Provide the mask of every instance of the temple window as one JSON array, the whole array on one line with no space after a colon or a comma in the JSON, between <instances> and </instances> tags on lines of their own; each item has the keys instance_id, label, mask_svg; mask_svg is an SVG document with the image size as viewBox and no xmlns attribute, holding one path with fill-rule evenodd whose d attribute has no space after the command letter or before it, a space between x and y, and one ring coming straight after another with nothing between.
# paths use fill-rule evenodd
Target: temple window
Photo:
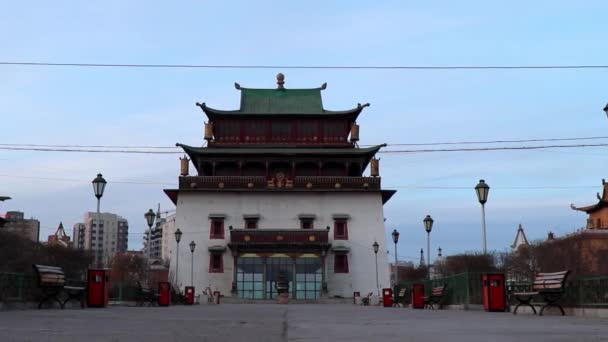
<instances>
[{"instance_id":1,"label":"temple window","mask_svg":"<svg viewBox=\"0 0 608 342\"><path fill-rule=\"evenodd\" d=\"M217 218L217 217L211 219L210 234L210 239L224 239L224 219L222 218Z\"/></svg>"},{"instance_id":2,"label":"temple window","mask_svg":"<svg viewBox=\"0 0 608 342\"><path fill-rule=\"evenodd\" d=\"M210 254L209 265L209 273L223 273L223 255L220 253L212 253Z\"/></svg>"},{"instance_id":3,"label":"temple window","mask_svg":"<svg viewBox=\"0 0 608 342\"><path fill-rule=\"evenodd\" d=\"M319 139L318 138L318 121L312 120L300 120L297 124L297 141L300 142L316 143Z\"/></svg>"},{"instance_id":4,"label":"temple window","mask_svg":"<svg viewBox=\"0 0 608 342\"><path fill-rule=\"evenodd\" d=\"M290 140L292 133L292 123L289 121L276 120L271 122L271 141L276 142L286 142Z\"/></svg>"},{"instance_id":5,"label":"temple window","mask_svg":"<svg viewBox=\"0 0 608 342\"><path fill-rule=\"evenodd\" d=\"M265 134L266 122L262 120L243 120L244 130L244 143L257 143L265 141Z\"/></svg>"},{"instance_id":6,"label":"temple window","mask_svg":"<svg viewBox=\"0 0 608 342\"><path fill-rule=\"evenodd\" d=\"M298 217L300 221L300 228L303 229L313 229L314 227L314 221L316 217L316 215L312 214L299 214Z\"/></svg>"},{"instance_id":7,"label":"temple window","mask_svg":"<svg viewBox=\"0 0 608 342\"><path fill-rule=\"evenodd\" d=\"M327 162L329 163L324 164L322 168L321 175L324 176L344 176L345 174L345 168L344 164L337 163L333 162Z\"/></svg>"},{"instance_id":8,"label":"temple window","mask_svg":"<svg viewBox=\"0 0 608 342\"><path fill-rule=\"evenodd\" d=\"M258 227L259 216L257 215L245 215L244 218L244 223L245 229L257 229Z\"/></svg>"},{"instance_id":9,"label":"temple window","mask_svg":"<svg viewBox=\"0 0 608 342\"><path fill-rule=\"evenodd\" d=\"M337 240L348 240L348 230L347 223L346 219L335 219L334 222L334 239Z\"/></svg>"},{"instance_id":10,"label":"temple window","mask_svg":"<svg viewBox=\"0 0 608 342\"><path fill-rule=\"evenodd\" d=\"M339 254L335 254L334 257L334 273L349 273L348 261L348 257L347 254L343 254L341 253Z\"/></svg>"},{"instance_id":11,"label":"temple window","mask_svg":"<svg viewBox=\"0 0 608 342\"><path fill-rule=\"evenodd\" d=\"M300 221L300 227L303 229L313 229L314 227L314 219L310 218L301 218Z\"/></svg>"}]
</instances>

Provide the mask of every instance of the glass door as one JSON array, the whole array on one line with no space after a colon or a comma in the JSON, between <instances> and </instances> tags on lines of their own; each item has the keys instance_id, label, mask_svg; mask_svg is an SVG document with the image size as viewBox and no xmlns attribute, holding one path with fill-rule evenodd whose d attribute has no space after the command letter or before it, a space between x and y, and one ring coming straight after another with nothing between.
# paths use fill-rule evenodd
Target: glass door
<instances>
[{"instance_id":1,"label":"glass door","mask_svg":"<svg viewBox=\"0 0 608 342\"><path fill-rule=\"evenodd\" d=\"M237 290L239 298L254 299L264 299L264 270L263 259L259 257L242 257L237 259Z\"/></svg>"},{"instance_id":2,"label":"glass door","mask_svg":"<svg viewBox=\"0 0 608 342\"><path fill-rule=\"evenodd\" d=\"M279 274L283 273L286 277L289 283L289 297L291 298L293 294L293 262L292 258L279 256L277 257L271 256L266 259L266 299L273 299L279 297L276 288L276 282L279 278Z\"/></svg>"},{"instance_id":3,"label":"glass door","mask_svg":"<svg viewBox=\"0 0 608 342\"><path fill-rule=\"evenodd\" d=\"M296 299L319 299L322 285L322 266L321 259L317 257L304 257L296 259Z\"/></svg>"}]
</instances>

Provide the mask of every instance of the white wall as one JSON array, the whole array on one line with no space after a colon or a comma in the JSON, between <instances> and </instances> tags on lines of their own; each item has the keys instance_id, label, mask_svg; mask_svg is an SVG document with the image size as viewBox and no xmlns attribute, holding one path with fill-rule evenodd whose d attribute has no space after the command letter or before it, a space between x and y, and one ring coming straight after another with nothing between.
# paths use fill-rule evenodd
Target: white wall
<instances>
[{"instance_id":1,"label":"white wall","mask_svg":"<svg viewBox=\"0 0 608 342\"><path fill-rule=\"evenodd\" d=\"M372 246L375 240L380 246L378 256L378 267L380 288L390 286L387 257L382 251L386 250L384 219L380 193L350 193L346 192L308 193L266 192L262 193L246 192L181 192L178 197L175 226L184 232L180 243L179 272L178 278L180 287L190 285L191 255L188 245L192 240L197 244L194 256L194 284L199 292L208 286L229 296L233 277L233 258L229 249L223 255L224 273L208 273L209 257L208 246L228 246L230 235L228 228L231 224L236 229L242 229L244 224L243 215L252 214L260 215L257 229L300 229L299 214L315 214L314 229L323 229L327 226L331 227L329 236L332 246L343 246L351 248L348 254L349 274L333 274L333 252L329 251L326 261L326 279L328 284L329 296L351 297L354 290L363 294L376 289L375 257ZM209 239L210 221L209 214L225 214L225 240ZM348 214L348 240L333 240L333 214ZM176 260L171 258L171 273L175 272ZM174 240L169 240L170 250L175 250L176 244Z\"/></svg>"}]
</instances>

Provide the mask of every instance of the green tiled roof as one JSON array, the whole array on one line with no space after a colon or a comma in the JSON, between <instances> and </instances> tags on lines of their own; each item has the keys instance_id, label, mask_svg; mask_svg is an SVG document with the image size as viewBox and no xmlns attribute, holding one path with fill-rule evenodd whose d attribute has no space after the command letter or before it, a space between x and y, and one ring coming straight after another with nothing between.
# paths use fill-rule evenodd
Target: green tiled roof
<instances>
[{"instance_id":1,"label":"green tiled roof","mask_svg":"<svg viewBox=\"0 0 608 342\"><path fill-rule=\"evenodd\" d=\"M320 88L310 89L251 89L241 88L241 100L240 113L287 114L320 114L324 113Z\"/></svg>"},{"instance_id":2,"label":"green tiled roof","mask_svg":"<svg viewBox=\"0 0 608 342\"><path fill-rule=\"evenodd\" d=\"M204 103L196 103L206 114L212 120L217 117L230 116L271 115L269 116L284 115L300 115L346 117L354 120L365 107L369 106L369 104L357 104L357 107L350 109L337 111L324 109L323 107L321 91L327 87L325 83L321 87L306 89L288 89L284 88L268 89L264 89L244 88L237 84L234 85L241 93L240 108L236 110L222 110L209 107Z\"/></svg>"}]
</instances>

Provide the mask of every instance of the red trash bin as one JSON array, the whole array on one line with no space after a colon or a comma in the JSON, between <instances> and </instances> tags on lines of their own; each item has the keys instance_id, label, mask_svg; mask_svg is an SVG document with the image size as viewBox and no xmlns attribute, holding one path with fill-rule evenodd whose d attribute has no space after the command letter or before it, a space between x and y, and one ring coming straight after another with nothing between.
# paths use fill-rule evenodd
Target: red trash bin
<instances>
[{"instance_id":1,"label":"red trash bin","mask_svg":"<svg viewBox=\"0 0 608 342\"><path fill-rule=\"evenodd\" d=\"M87 286L87 307L107 307L109 300L108 289L109 291L109 284L108 269L88 269Z\"/></svg>"},{"instance_id":2,"label":"red trash bin","mask_svg":"<svg viewBox=\"0 0 608 342\"><path fill-rule=\"evenodd\" d=\"M411 300L412 308L417 309L423 309L424 307L424 284L412 284L411 287Z\"/></svg>"},{"instance_id":3,"label":"red trash bin","mask_svg":"<svg viewBox=\"0 0 608 342\"><path fill-rule=\"evenodd\" d=\"M494 312L506 311L506 302L505 279L505 275L501 273L488 273L482 275L483 298L485 311Z\"/></svg>"},{"instance_id":4,"label":"red trash bin","mask_svg":"<svg viewBox=\"0 0 608 342\"><path fill-rule=\"evenodd\" d=\"M185 300L184 304L188 305L192 305L194 304L194 300L195 288L191 286L186 286L185 289Z\"/></svg>"},{"instance_id":5,"label":"red trash bin","mask_svg":"<svg viewBox=\"0 0 608 342\"><path fill-rule=\"evenodd\" d=\"M392 307L393 303L393 290L390 288L384 288L382 291L382 296L383 306L386 307Z\"/></svg>"},{"instance_id":6,"label":"red trash bin","mask_svg":"<svg viewBox=\"0 0 608 342\"><path fill-rule=\"evenodd\" d=\"M158 293L159 294L158 301L158 305L161 306L168 306L170 305L171 297L171 290L170 292L171 287L169 282L159 282L158 285L159 290Z\"/></svg>"}]
</instances>

